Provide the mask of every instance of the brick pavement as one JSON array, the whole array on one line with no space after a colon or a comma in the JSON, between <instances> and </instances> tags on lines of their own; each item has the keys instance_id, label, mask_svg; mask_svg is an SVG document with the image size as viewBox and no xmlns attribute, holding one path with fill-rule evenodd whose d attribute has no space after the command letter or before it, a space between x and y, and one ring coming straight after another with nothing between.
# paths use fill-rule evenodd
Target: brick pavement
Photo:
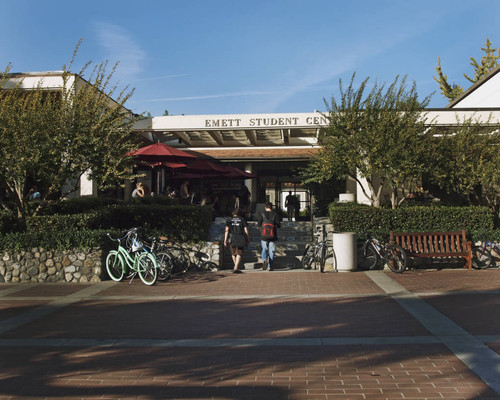
<instances>
[{"instance_id":1,"label":"brick pavement","mask_svg":"<svg viewBox=\"0 0 500 400\"><path fill-rule=\"evenodd\" d=\"M382 272L372 275L361 272L320 274L316 271L250 272L238 275L223 272L187 275L148 288L136 280L131 284L107 282L99 286L58 284L26 285L0 284L0 360L0 399L32 398L223 399L500 399L495 378L500 379L500 367L481 378L482 370L447 345L447 338L433 332L437 329L405 306L405 301L419 302L441 312L436 314L469 332L495 355L500 354L499 304L500 270L474 271L408 271L401 275ZM410 298L402 292L392 292L376 281L379 276L418 295ZM32 315L20 324L8 324L12 318ZM31 312L43 306L44 313Z\"/></svg>"}]
</instances>

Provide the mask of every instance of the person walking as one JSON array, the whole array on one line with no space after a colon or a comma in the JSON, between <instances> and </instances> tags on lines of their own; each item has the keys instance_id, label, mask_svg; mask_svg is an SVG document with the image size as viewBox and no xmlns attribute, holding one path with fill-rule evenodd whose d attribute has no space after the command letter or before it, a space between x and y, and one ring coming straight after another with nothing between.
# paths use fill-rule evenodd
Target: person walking
<instances>
[{"instance_id":1,"label":"person walking","mask_svg":"<svg viewBox=\"0 0 500 400\"><path fill-rule=\"evenodd\" d=\"M278 240L277 229L280 228L280 224L279 215L273 210L273 206L271 202L266 202L264 212L258 215L258 224L260 232L260 239L261 239L263 270L272 271L274 262L276 247L276 241Z\"/></svg>"},{"instance_id":2,"label":"person walking","mask_svg":"<svg viewBox=\"0 0 500 400\"><path fill-rule=\"evenodd\" d=\"M233 273L241 273L240 265L245 247L250 242L248 226L246 220L242 215L240 208L235 208L232 213L231 217L227 219L225 228L224 243L225 248L229 245L234 266L233 267Z\"/></svg>"},{"instance_id":3,"label":"person walking","mask_svg":"<svg viewBox=\"0 0 500 400\"><path fill-rule=\"evenodd\" d=\"M285 200L285 206L287 210L287 213L288 221L292 221L295 219L296 209L298 201L297 197L291 193L293 192L289 190L289 193Z\"/></svg>"},{"instance_id":4,"label":"person walking","mask_svg":"<svg viewBox=\"0 0 500 400\"><path fill-rule=\"evenodd\" d=\"M250 199L251 195L249 190L247 186L243 184L242 184L238 192L237 191L238 207L242 210L243 216L247 217L248 209L250 203Z\"/></svg>"}]
</instances>

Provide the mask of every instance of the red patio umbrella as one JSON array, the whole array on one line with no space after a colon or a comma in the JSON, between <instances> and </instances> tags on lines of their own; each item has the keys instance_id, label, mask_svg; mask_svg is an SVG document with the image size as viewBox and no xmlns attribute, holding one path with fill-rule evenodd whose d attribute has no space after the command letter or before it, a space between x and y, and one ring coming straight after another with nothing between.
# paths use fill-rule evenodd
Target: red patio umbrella
<instances>
[{"instance_id":1,"label":"red patio umbrella","mask_svg":"<svg viewBox=\"0 0 500 400\"><path fill-rule=\"evenodd\" d=\"M228 170L229 170L229 174L226 176L231 179L231 178L235 179L237 178L250 179L258 177L255 175L235 167L228 165L224 167Z\"/></svg>"},{"instance_id":2,"label":"red patio umbrella","mask_svg":"<svg viewBox=\"0 0 500 400\"><path fill-rule=\"evenodd\" d=\"M183 173L177 173L169 177L169 180L181 181L185 180L198 179L204 178L205 176L201 174L197 173L192 173L187 172Z\"/></svg>"},{"instance_id":3,"label":"red patio umbrella","mask_svg":"<svg viewBox=\"0 0 500 400\"><path fill-rule=\"evenodd\" d=\"M226 176L230 171L225 168L225 167L204 159L200 159L193 162L187 164L186 168L181 170L184 172L190 172L199 173L203 175L217 175Z\"/></svg>"},{"instance_id":4,"label":"red patio umbrella","mask_svg":"<svg viewBox=\"0 0 500 400\"><path fill-rule=\"evenodd\" d=\"M145 166L153 168L155 175L153 175L155 191L160 192L162 189L162 177L164 173L162 166L172 170L186 166L181 162L189 160L195 160L196 156L179 149L158 142L153 144L143 147L131 153L131 155L137 157L136 162L138 166ZM160 167L156 171L155 167Z\"/></svg>"},{"instance_id":5,"label":"red patio umbrella","mask_svg":"<svg viewBox=\"0 0 500 400\"><path fill-rule=\"evenodd\" d=\"M159 142L143 147L130 154L134 156L137 156L139 160L143 161L152 162L160 162L164 161L171 162L189 160L195 160L196 156L179 149L178 149Z\"/></svg>"}]
</instances>

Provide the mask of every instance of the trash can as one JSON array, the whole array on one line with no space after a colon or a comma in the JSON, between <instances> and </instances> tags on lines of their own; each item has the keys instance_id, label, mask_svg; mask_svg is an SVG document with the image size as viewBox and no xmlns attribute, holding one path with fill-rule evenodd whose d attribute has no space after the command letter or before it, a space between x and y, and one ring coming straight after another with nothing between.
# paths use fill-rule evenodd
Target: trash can
<instances>
[{"instance_id":1,"label":"trash can","mask_svg":"<svg viewBox=\"0 0 500 400\"><path fill-rule=\"evenodd\" d=\"M353 193L343 193L339 194L339 202L345 203L346 202L355 202L355 194Z\"/></svg>"},{"instance_id":2,"label":"trash can","mask_svg":"<svg viewBox=\"0 0 500 400\"><path fill-rule=\"evenodd\" d=\"M333 250L334 268L336 271L343 272L355 271L357 268L357 238L355 232L343 232L339 233L333 233Z\"/></svg>"}]
</instances>

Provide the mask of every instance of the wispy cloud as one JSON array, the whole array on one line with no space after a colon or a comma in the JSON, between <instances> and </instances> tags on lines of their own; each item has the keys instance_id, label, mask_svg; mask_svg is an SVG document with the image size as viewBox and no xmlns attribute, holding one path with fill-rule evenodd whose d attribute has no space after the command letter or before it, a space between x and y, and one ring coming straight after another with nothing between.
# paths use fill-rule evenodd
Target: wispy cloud
<instances>
[{"instance_id":1,"label":"wispy cloud","mask_svg":"<svg viewBox=\"0 0 500 400\"><path fill-rule=\"evenodd\" d=\"M296 80L277 96L273 97L266 106L269 110L274 111L282 104L299 93L325 83L338 76L354 68L361 60L361 56L354 55L348 56L344 53L342 57L338 57L326 55L315 60L315 62L310 62L307 68L303 73L301 78Z\"/></svg>"},{"instance_id":2,"label":"wispy cloud","mask_svg":"<svg viewBox=\"0 0 500 400\"><path fill-rule=\"evenodd\" d=\"M187 74L172 74L170 75L166 75L153 77L136 79L130 81L134 83L137 82L149 81L158 80L170 79L183 77L190 76Z\"/></svg>"},{"instance_id":3,"label":"wispy cloud","mask_svg":"<svg viewBox=\"0 0 500 400\"><path fill-rule=\"evenodd\" d=\"M145 100L145 102L157 102L176 101L199 100L208 99L212 99L229 97L252 96L258 96L273 95L278 94L278 92L256 91L251 92L243 92L227 93L210 95L198 96L181 97L173 98L165 98L153 99Z\"/></svg>"},{"instance_id":4,"label":"wispy cloud","mask_svg":"<svg viewBox=\"0 0 500 400\"><path fill-rule=\"evenodd\" d=\"M117 76L130 78L139 74L143 71L143 63L146 57L146 53L141 48L135 41L129 32L119 26L106 23L94 23L100 45L104 48L107 54L106 58L113 62L119 61L120 65L117 71Z\"/></svg>"},{"instance_id":5,"label":"wispy cloud","mask_svg":"<svg viewBox=\"0 0 500 400\"><path fill-rule=\"evenodd\" d=\"M415 22L411 23L405 19L397 23L395 30L399 33L394 36L394 30L388 29L381 29L369 37L365 35L358 37L352 37L348 48L341 43L334 43L332 47L326 48L313 60L308 60L307 65L293 66L289 72L291 76L297 75L296 69L301 68L300 78L293 81L280 95L275 97L267 104L267 108L273 111L285 102L299 93L317 86L327 83L349 71L354 71L373 57L377 56L392 48L403 43L416 36L421 35L439 22L439 16L435 15L422 22L420 18L415 18Z\"/></svg>"}]
</instances>

